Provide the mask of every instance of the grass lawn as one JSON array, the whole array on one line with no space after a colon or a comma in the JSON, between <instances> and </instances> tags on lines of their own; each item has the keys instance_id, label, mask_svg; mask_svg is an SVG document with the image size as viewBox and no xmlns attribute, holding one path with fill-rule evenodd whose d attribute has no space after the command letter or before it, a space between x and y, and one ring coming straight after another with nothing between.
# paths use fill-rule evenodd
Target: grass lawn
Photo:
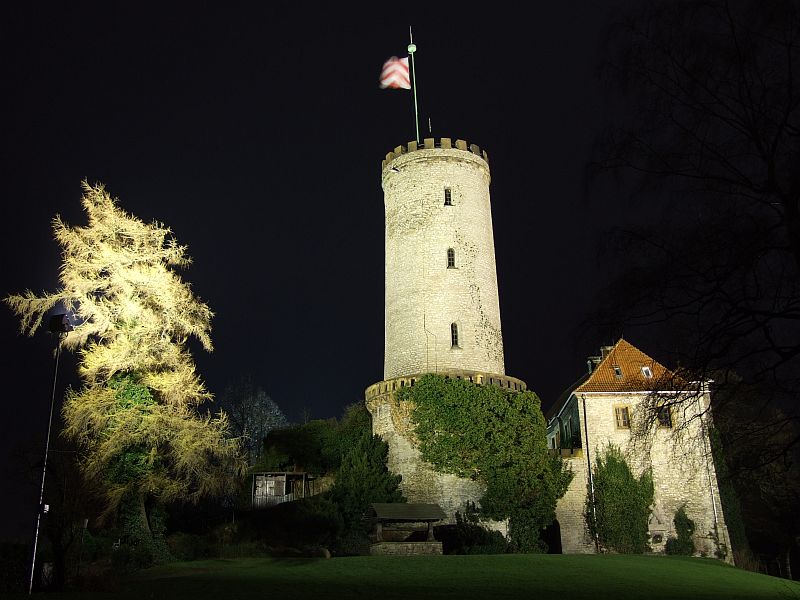
<instances>
[{"instance_id":1,"label":"grass lawn","mask_svg":"<svg viewBox=\"0 0 800 600\"><path fill-rule=\"evenodd\" d=\"M101 598L238 599L264 598L289 600L299 598L322 600L379 598L411 600L420 598L489 600L519 598L646 600L787 598L800 600L800 583L742 571L710 559L651 556L591 555L493 555L486 556L353 557L325 559L223 559L171 564L142 571L122 582L115 593L47 594L46 598Z\"/></svg>"}]
</instances>

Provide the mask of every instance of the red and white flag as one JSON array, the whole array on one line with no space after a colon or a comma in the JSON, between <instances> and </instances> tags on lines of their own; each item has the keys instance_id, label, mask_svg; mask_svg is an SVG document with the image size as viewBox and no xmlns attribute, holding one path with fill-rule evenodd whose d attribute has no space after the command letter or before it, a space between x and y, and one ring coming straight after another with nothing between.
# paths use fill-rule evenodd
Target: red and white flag
<instances>
[{"instance_id":1,"label":"red and white flag","mask_svg":"<svg viewBox=\"0 0 800 600\"><path fill-rule=\"evenodd\" d=\"M393 89L411 89L409 73L409 62L407 57L401 58L393 56L384 63L380 77L380 89L388 88Z\"/></svg>"}]
</instances>

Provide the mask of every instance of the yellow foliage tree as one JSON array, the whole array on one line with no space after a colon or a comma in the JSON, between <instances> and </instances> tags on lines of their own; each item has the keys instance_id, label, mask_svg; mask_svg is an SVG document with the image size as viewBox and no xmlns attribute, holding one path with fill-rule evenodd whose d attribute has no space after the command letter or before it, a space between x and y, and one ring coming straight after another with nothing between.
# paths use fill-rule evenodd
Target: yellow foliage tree
<instances>
[{"instance_id":1,"label":"yellow foliage tree","mask_svg":"<svg viewBox=\"0 0 800 600\"><path fill-rule=\"evenodd\" d=\"M82 202L89 224L83 227L66 225L57 215L53 222L54 235L63 252L59 290L39 296L30 291L6 297L5 301L21 318L21 331L31 336L41 325L46 314L59 304L72 314L76 325L61 341L64 348L79 351L79 372L84 384L82 390L68 392L63 411L65 433L78 441L85 452L81 462L86 476L106 483L109 510L115 509L124 498L134 498L143 516L146 500L195 500L205 495L221 492L244 466L238 440L229 439L225 413L201 415L196 408L211 397L197 373L186 343L193 335L207 351L211 351L210 322L213 315L208 306L196 297L174 269L190 265L186 247L178 244L167 227L157 222L147 224L122 210L101 184L91 186L84 180Z\"/></svg>"}]
</instances>

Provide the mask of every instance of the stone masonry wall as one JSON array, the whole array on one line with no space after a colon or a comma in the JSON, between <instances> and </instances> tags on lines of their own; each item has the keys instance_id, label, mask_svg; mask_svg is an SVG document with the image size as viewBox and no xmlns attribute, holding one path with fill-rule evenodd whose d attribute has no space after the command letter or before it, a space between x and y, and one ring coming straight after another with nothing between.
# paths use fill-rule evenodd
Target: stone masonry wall
<instances>
[{"instance_id":1,"label":"stone masonry wall","mask_svg":"<svg viewBox=\"0 0 800 600\"><path fill-rule=\"evenodd\" d=\"M370 555L439 555L443 554L442 547L442 542L434 541L428 541L424 542L382 542L371 544L370 551Z\"/></svg>"},{"instance_id":2,"label":"stone masonry wall","mask_svg":"<svg viewBox=\"0 0 800 600\"><path fill-rule=\"evenodd\" d=\"M398 401L393 391L367 398L367 407L372 416L373 434L381 436L389 446L387 466L391 472L402 475L400 488L410 503L437 503L444 511L448 518L449 524L455 522L455 512L465 513L468 503L477 504L485 489L477 482L450 474L440 473L434 470L433 466L422 459L413 437L413 425L410 421L411 403Z\"/></svg>"},{"instance_id":3,"label":"stone masonry wall","mask_svg":"<svg viewBox=\"0 0 800 600\"><path fill-rule=\"evenodd\" d=\"M655 490L654 509L649 528L651 535L661 534L663 542L650 544L654 552L664 552L666 538L675 536L673 521L674 514L682 505L696 526L695 541L697 553L714 557L718 548L727 552L726 561L732 562L729 537L721 507L717 479L709 448L698 415L702 404L707 405L708 397L696 398L688 411L672 410L673 426L686 421L687 428L654 428L647 439L632 437L631 430L617 428L614 410L616 406L628 406L633 420L643 418L640 413L646 393L585 393L586 416L583 412L583 403L579 402L583 451L588 447L593 467L599 454L611 443L621 448L635 473L640 474L646 469L652 469ZM558 502L557 515L561 527L563 552L594 552L593 545L582 517L587 495L588 469L585 456L569 459L575 476L566 495ZM588 421L588 444L583 423Z\"/></svg>"},{"instance_id":4,"label":"stone masonry wall","mask_svg":"<svg viewBox=\"0 0 800 600\"><path fill-rule=\"evenodd\" d=\"M489 167L483 156L464 149L450 148L443 138L441 147L426 139L425 148L393 153L387 156L382 172L385 207L385 351L384 380L410 374L461 369L504 374L504 364L489 189L490 177ZM451 347L451 323L458 324L459 347ZM455 252L455 268L448 268L447 256L448 248ZM445 206L445 187L450 190L452 206Z\"/></svg>"},{"instance_id":5,"label":"stone masonry wall","mask_svg":"<svg viewBox=\"0 0 800 600\"><path fill-rule=\"evenodd\" d=\"M573 478L565 494L558 502L556 508L556 518L560 524L562 552L566 554L595 553L595 545L587 527L584 515L587 495L587 463L585 454L579 450L572 456L563 458L572 470Z\"/></svg>"}]
</instances>

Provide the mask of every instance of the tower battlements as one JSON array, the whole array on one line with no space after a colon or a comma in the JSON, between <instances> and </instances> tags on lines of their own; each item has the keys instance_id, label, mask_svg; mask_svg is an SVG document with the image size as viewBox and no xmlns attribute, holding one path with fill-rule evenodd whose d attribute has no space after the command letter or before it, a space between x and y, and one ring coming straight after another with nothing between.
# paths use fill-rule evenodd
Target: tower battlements
<instances>
[{"instance_id":1,"label":"tower battlements","mask_svg":"<svg viewBox=\"0 0 800 600\"><path fill-rule=\"evenodd\" d=\"M469 144L466 140L456 139L454 143L451 138L426 138L419 144L415 141L411 141L406 145L397 146L393 150L386 154L385 158L382 162L381 167L383 169L393 160L405 154L420 150L441 149L453 149L471 153L483 159L488 164L489 161L487 152L475 144Z\"/></svg>"}]
</instances>

